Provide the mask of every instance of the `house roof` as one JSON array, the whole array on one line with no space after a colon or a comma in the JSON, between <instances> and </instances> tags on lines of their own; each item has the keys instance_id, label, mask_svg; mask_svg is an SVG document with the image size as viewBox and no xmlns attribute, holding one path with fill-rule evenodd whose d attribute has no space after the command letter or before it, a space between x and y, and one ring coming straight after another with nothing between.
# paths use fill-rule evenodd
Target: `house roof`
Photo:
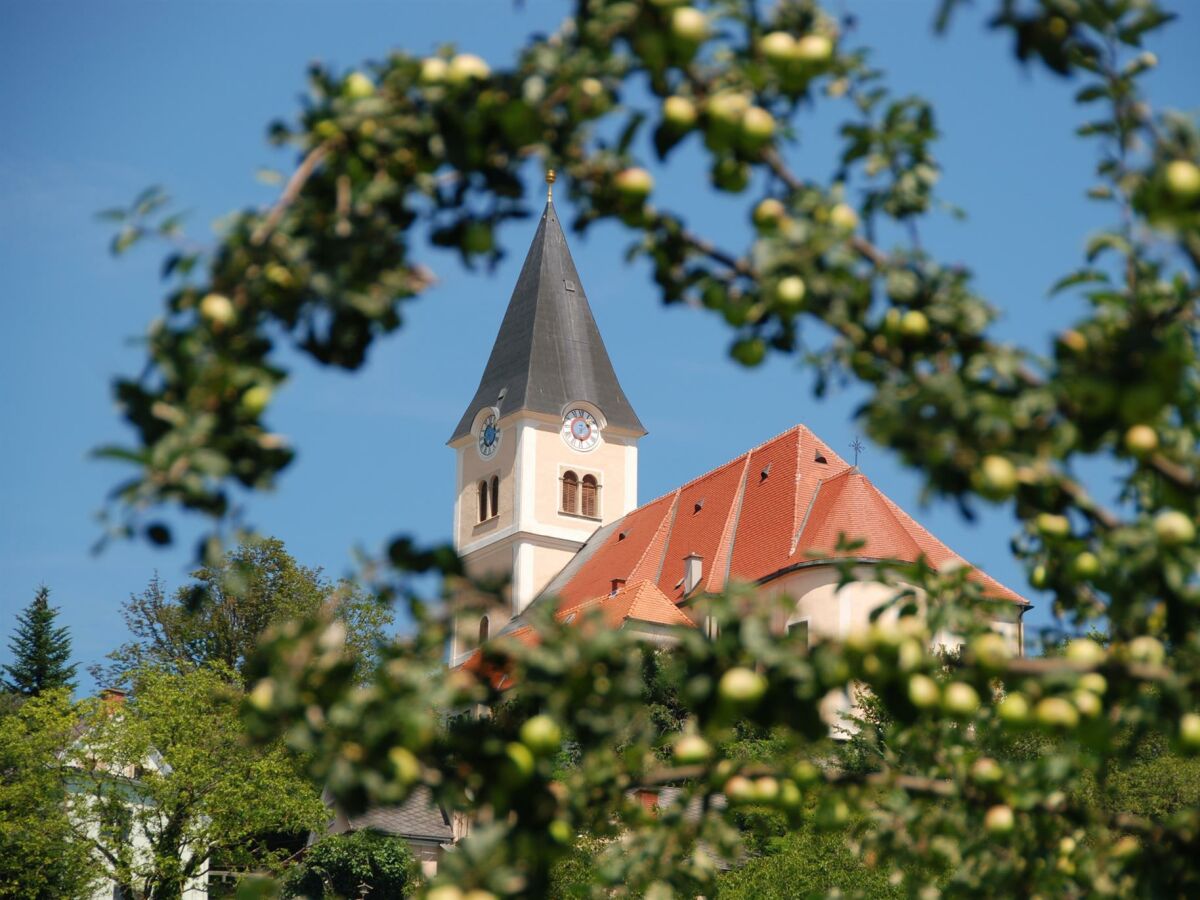
<instances>
[{"instance_id":1,"label":"house roof","mask_svg":"<svg viewBox=\"0 0 1200 900\"><path fill-rule=\"evenodd\" d=\"M684 558L692 553L703 557L700 592L719 592L731 581L763 583L798 567L843 559L916 561L923 557L934 569L968 564L881 492L857 467L850 466L806 427L798 425L733 460L644 505L597 531L534 602L556 602L555 617L564 622L596 609L610 627L622 627L629 622L669 626L695 625L684 610ZM982 587L986 596L1027 606L1023 597L974 567L969 577ZM539 637L523 616L511 621L500 635L535 645ZM479 669L483 657L476 651L463 665L470 669ZM838 548L841 537L863 543L853 549ZM492 680L503 688L504 673L494 672Z\"/></svg>"},{"instance_id":2,"label":"house roof","mask_svg":"<svg viewBox=\"0 0 1200 900\"><path fill-rule=\"evenodd\" d=\"M373 830L410 839L445 842L453 840L453 832L445 812L434 802L429 788L419 784L401 805L374 807L357 816L349 816L348 823L351 830Z\"/></svg>"},{"instance_id":3,"label":"house roof","mask_svg":"<svg viewBox=\"0 0 1200 900\"><path fill-rule=\"evenodd\" d=\"M597 406L608 424L640 435L646 432L621 388L594 319L553 204L548 202L525 260L476 393L451 436L451 442L469 433L474 419L481 409L497 406L502 416L524 409L559 416L567 403L585 401Z\"/></svg>"},{"instance_id":4,"label":"house roof","mask_svg":"<svg viewBox=\"0 0 1200 900\"><path fill-rule=\"evenodd\" d=\"M764 582L801 564L848 558L916 562L922 555L935 568L966 563L955 553L891 501L861 472L844 461L806 427L799 425L632 512L593 535L568 567L548 585L542 596L558 598L560 613L608 593L614 578L632 584L648 579L676 605L684 600L684 557L694 553L703 557L702 591L717 592L731 581ZM1018 594L976 569L972 575L990 597L1026 604ZM855 550L838 550L840 536L865 542Z\"/></svg>"}]
</instances>

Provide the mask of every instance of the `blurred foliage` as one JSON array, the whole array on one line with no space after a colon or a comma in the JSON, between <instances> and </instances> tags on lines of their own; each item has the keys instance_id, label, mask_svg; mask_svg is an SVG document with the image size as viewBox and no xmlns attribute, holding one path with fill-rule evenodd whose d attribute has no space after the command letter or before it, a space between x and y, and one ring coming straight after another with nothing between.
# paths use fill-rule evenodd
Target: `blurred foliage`
<instances>
[{"instance_id":1,"label":"blurred foliage","mask_svg":"<svg viewBox=\"0 0 1200 900\"><path fill-rule=\"evenodd\" d=\"M662 301L708 310L729 324L733 358L754 367L769 353L795 354L816 376L816 391L856 381L867 394L858 414L868 435L922 475L927 495L952 499L967 516L982 502L1000 504L1021 520L1012 548L1069 630L1104 627L1108 641L1073 640L1055 657L1016 660L987 626L996 614L966 570L881 566L898 595L873 631L802 649L773 631L763 600L737 590L709 602L720 635L680 634L669 664L686 674L677 695L646 697L646 649L632 636L587 620L565 628L542 615L535 647L500 637L468 669L443 669L447 617L496 588L467 580L447 549L422 550L401 537L364 574L376 593L406 600L417 630L384 651L371 684L361 685L341 627L326 617L275 628L252 665L247 721L260 740L284 740L347 808L402 801L417 782L473 825L428 891L430 897L543 896L581 833L596 844L592 893L712 895L720 862L741 860L745 844L732 816L742 806L771 806L795 829L865 823L853 841L864 864L886 860L889 888L906 895L1189 895L1199 892L1200 811L1182 789L1179 805L1145 803L1125 784L1142 735L1157 735L1174 754L1200 752L1197 505L1197 269L1200 265L1200 132L1193 116L1154 109L1141 80L1158 62L1141 42L1171 20L1152 0L998 0L992 26L1011 37L1016 59L1068 79L1087 118L1077 134L1097 149L1092 197L1106 222L1052 289L1081 299L1084 312L1047 353L988 336L997 309L977 294L967 267L940 262L919 236L923 218L940 207L936 112L922 98L893 95L852 28L809 0L785 0L766 10L747 0L712 0L696 8L665 0L582 0L555 34L534 37L509 65L495 68L450 46L425 60L399 52L347 74L314 65L304 109L269 133L298 158L274 207L236 212L211 250L183 245L167 208L153 191L121 212L117 250L153 235L171 241L164 313L146 332L146 370L115 385L134 441L98 451L133 466L110 506L109 533L169 543L171 507L212 519L198 556L215 566L226 537L246 529L238 499L273 485L294 452L265 422L291 346L322 364L353 370L435 279L413 252L424 236L473 265L497 260L496 225L522 214L533 159L562 172L578 230L611 218L631 233L630 257L647 261ZM682 219L640 155L648 140L662 164L686 141L704 147L713 189L748 198L746 244L721 248ZM817 705L869 691L878 712L870 753L848 768L806 752L829 739ZM816 104L844 111L840 153L829 179L793 170L804 120ZM413 588L412 570L444 572L445 604L430 603ZM649 813L634 793L667 783L682 788L678 800ZM967 649L951 662L929 648L941 634L960 635ZM1117 481L1096 497L1078 474L1099 467ZM999 756L996 749L1045 740L1038 754ZM876 882L847 875L846 892L872 893ZM945 0L936 25L951 31L956 0Z\"/></svg>"}]
</instances>

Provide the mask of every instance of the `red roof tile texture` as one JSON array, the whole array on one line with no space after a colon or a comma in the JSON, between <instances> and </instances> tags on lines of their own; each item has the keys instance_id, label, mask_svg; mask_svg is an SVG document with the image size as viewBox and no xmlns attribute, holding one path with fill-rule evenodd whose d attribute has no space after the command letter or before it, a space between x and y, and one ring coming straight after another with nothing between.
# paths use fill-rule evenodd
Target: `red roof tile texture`
<instances>
[{"instance_id":1,"label":"red roof tile texture","mask_svg":"<svg viewBox=\"0 0 1200 900\"><path fill-rule=\"evenodd\" d=\"M760 446L632 512L597 539L601 544L583 549L587 559L566 582L556 587L563 611L608 594L615 579L633 586L649 579L663 596L678 604L683 600L684 557L694 553L703 557L702 591L719 592L729 581L759 582L799 564L845 557L915 561L923 555L935 569L961 559L877 489L865 475L849 465L804 426L797 426ZM989 596L1024 603L1020 596L977 570L974 576ZM837 551L840 534L865 543L853 551Z\"/></svg>"}]
</instances>

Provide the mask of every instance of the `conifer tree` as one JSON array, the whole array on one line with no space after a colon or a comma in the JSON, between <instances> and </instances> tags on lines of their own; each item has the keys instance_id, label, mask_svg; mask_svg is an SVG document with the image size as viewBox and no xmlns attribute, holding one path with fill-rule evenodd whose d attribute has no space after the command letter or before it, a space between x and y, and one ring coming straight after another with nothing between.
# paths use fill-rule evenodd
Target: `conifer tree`
<instances>
[{"instance_id":1,"label":"conifer tree","mask_svg":"<svg viewBox=\"0 0 1200 900\"><path fill-rule=\"evenodd\" d=\"M6 691L27 696L35 696L49 689L60 688L73 689L76 665L68 663L71 653L70 637L66 627L54 627L58 611L49 605L49 589L42 584L38 589L33 601L18 617L18 626L9 646L15 661L3 667L5 675L3 686Z\"/></svg>"}]
</instances>

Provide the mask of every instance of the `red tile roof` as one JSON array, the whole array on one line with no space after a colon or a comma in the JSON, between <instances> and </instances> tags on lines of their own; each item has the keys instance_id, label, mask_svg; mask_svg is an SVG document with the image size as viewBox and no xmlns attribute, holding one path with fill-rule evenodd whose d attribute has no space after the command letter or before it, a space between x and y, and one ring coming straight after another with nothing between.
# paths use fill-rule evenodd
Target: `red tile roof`
<instances>
[{"instance_id":1,"label":"red tile roof","mask_svg":"<svg viewBox=\"0 0 1200 900\"><path fill-rule=\"evenodd\" d=\"M962 564L961 558L888 499L865 475L849 465L804 426L797 426L635 511L595 535L582 551L579 567L565 570L545 592L559 596L563 611L608 593L615 578L633 584L647 579L655 582L660 593L677 603L683 600L684 557L695 552L704 559L702 591L717 592L729 581L761 582L800 563L848 557L914 562L923 555L935 569L951 562ZM1024 604L1020 596L977 570L974 577L994 597ZM841 535L866 542L853 552L835 550Z\"/></svg>"},{"instance_id":2,"label":"red tile roof","mask_svg":"<svg viewBox=\"0 0 1200 900\"><path fill-rule=\"evenodd\" d=\"M851 467L808 429L798 425L735 459L646 504L597 532L543 594L558 597L557 618L598 608L607 625L620 628L628 621L665 625L694 625L679 605L683 600L684 557L694 553L703 557L702 591L718 592L730 581L763 582L800 564L847 558L914 562L923 556L934 569L965 562L889 499L857 467ZM1025 599L975 568L971 576L992 597L1025 605ZM530 644L538 639L529 626L523 625L505 635ZM865 542L852 552L836 549L841 536ZM463 665L478 668L478 651ZM613 593L614 582L624 583Z\"/></svg>"}]
</instances>

